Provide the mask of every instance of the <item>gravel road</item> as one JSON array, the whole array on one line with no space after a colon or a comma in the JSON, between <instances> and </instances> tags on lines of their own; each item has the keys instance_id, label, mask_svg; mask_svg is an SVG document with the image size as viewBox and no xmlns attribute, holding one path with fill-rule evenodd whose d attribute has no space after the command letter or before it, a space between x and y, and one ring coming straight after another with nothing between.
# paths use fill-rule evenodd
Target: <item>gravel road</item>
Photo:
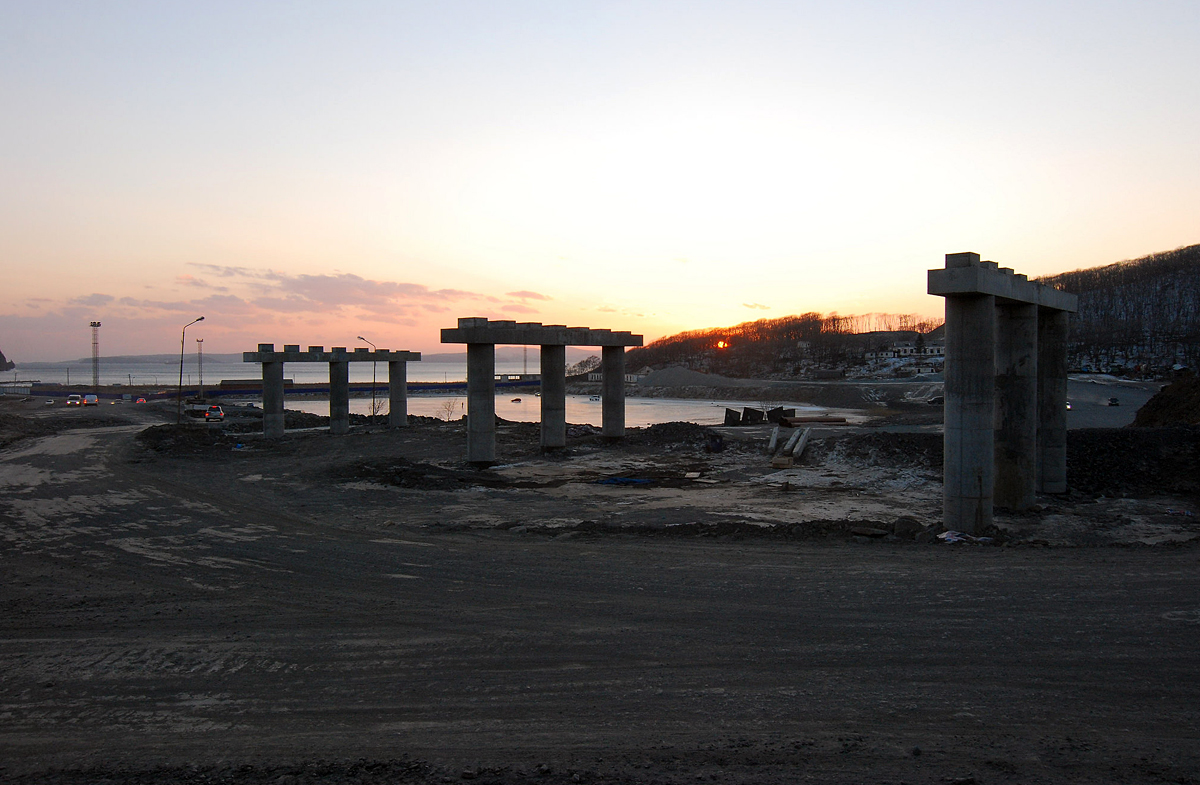
<instances>
[{"instance_id":1,"label":"gravel road","mask_svg":"<svg viewBox=\"0 0 1200 785\"><path fill-rule=\"evenodd\" d=\"M402 434L291 437L274 446L158 454L137 446L136 423L26 438L0 453L0 778L13 782L698 782L1200 782L1200 550L1196 547L991 548L844 539L817 542L728 537L678 537L517 525L528 518L576 520L598 510L654 520L683 505L675 487L660 498L593 484L537 484L575 461L522 458L525 486L449 490L385 489L330 476L330 468L388 456L443 462L461 449L461 432L416 428ZM747 520L779 506L778 490L743 482L730 505ZM629 464L633 452L598 452L587 471Z\"/></svg>"}]
</instances>

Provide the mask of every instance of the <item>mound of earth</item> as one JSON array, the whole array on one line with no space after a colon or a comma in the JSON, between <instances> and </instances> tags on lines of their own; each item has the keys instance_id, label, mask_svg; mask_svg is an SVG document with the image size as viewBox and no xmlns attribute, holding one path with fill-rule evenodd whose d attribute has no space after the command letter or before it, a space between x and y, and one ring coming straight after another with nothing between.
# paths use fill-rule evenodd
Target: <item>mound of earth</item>
<instances>
[{"instance_id":1,"label":"mound of earth","mask_svg":"<svg viewBox=\"0 0 1200 785\"><path fill-rule=\"evenodd\" d=\"M626 429L625 444L640 446L693 445L701 445L706 442L709 431L707 427L688 422L677 421L657 424L642 428L630 428Z\"/></svg>"},{"instance_id":2,"label":"mound of earth","mask_svg":"<svg viewBox=\"0 0 1200 785\"><path fill-rule=\"evenodd\" d=\"M0 413L0 447L30 436L37 436L53 434L57 429L47 422L5 413Z\"/></svg>"},{"instance_id":3,"label":"mound of earth","mask_svg":"<svg viewBox=\"0 0 1200 785\"><path fill-rule=\"evenodd\" d=\"M1069 487L1074 491L1105 496L1143 496L1159 494L1200 494L1200 427L1181 427L1102 429L1083 429L1068 432L1067 478Z\"/></svg>"},{"instance_id":4,"label":"mound of earth","mask_svg":"<svg viewBox=\"0 0 1200 785\"><path fill-rule=\"evenodd\" d=\"M137 441L145 447L159 453L185 454L203 452L209 452L218 447L227 448L234 443L233 437L227 436L221 429L211 428L204 425L188 424L164 424L147 428L139 432L136 436Z\"/></svg>"},{"instance_id":5,"label":"mound of earth","mask_svg":"<svg viewBox=\"0 0 1200 785\"><path fill-rule=\"evenodd\" d=\"M1068 431L1068 485L1072 491L1093 495L1115 497L1125 496L1142 497L1163 494L1200 494L1200 426L1151 428L1085 429ZM803 464L816 465L835 462L866 466L926 468L940 470L943 460L943 436L935 433L899 433L881 432L829 437L811 442L804 456Z\"/></svg>"},{"instance_id":6,"label":"mound of earth","mask_svg":"<svg viewBox=\"0 0 1200 785\"><path fill-rule=\"evenodd\" d=\"M1200 425L1200 377L1193 375L1176 381L1164 387L1140 408L1136 414L1133 427L1143 427L1185 425Z\"/></svg>"},{"instance_id":7,"label":"mound of earth","mask_svg":"<svg viewBox=\"0 0 1200 785\"><path fill-rule=\"evenodd\" d=\"M851 463L867 466L941 468L943 461L943 436L937 433L904 433L878 432L829 437L811 442L803 459L803 463L816 464L832 461Z\"/></svg>"},{"instance_id":8,"label":"mound of earth","mask_svg":"<svg viewBox=\"0 0 1200 785\"><path fill-rule=\"evenodd\" d=\"M363 480L403 488L427 490L457 490L476 486L489 487L501 487L509 484L505 479L494 473L470 468L447 468L430 464L414 462L399 457L394 458L357 462L352 465L335 468L332 473L337 480Z\"/></svg>"}]
</instances>

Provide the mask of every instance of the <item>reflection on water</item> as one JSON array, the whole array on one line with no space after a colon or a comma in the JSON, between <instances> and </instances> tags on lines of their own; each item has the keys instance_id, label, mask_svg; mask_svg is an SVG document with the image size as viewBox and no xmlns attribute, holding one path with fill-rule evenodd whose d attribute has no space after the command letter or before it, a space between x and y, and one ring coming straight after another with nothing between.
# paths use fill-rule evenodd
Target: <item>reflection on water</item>
<instances>
[{"instance_id":1,"label":"reflection on water","mask_svg":"<svg viewBox=\"0 0 1200 785\"><path fill-rule=\"evenodd\" d=\"M706 425L723 424L725 407L740 410L755 403L743 401L715 401L626 397L626 426L639 427L666 422L683 421ZM496 415L507 420L540 423L540 397L534 395L498 394L495 403ZM411 415L445 418L448 410L456 420L465 413L465 396L411 396L408 400L408 410ZM566 420L571 423L600 426L602 422L602 401L579 395L568 395L566 403ZM289 398L285 404L286 408L322 415L329 414L329 401ZM360 414L369 414L372 399L355 397L350 400L350 412ZM806 404L790 402L772 402L805 413L825 412L825 408ZM387 414L387 399L380 397L381 413Z\"/></svg>"}]
</instances>

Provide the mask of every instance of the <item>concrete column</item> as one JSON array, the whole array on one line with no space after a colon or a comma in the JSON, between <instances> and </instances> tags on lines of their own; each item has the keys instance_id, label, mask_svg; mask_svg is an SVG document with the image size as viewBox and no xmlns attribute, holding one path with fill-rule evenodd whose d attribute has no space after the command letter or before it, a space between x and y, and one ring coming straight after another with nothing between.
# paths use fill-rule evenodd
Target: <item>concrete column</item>
<instances>
[{"instance_id":1,"label":"concrete column","mask_svg":"<svg viewBox=\"0 0 1200 785\"><path fill-rule=\"evenodd\" d=\"M329 362L330 408L330 421L329 432L334 435L341 435L349 432L349 382L348 378L349 362L345 360L334 360ZM339 351L335 347L334 352Z\"/></svg>"},{"instance_id":2,"label":"concrete column","mask_svg":"<svg viewBox=\"0 0 1200 785\"><path fill-rule=\"evenodd\" d=\"M625 434L625 348L621 346L602 346L602 436L608 438L623 438Z\"/></svg>"},{"instance_id":3,"label":"concrete column","mask_svg":"<svg viewBox=\"0 0 1200 785\"><path fill-rule=\"evenodd\" d=\"M283 436L285 432L284 409L284 365L282 361L262 362L263 394L263 434L269 438L278 438Z\"/></svg>"},{"instance_id":4,"label":"concrete column","mask_svg":"<svg viewBox=\"0 0 1200 785\"><path fill-rule=\"evenodd\" d=\"M566 422L565 345L542 345L541 350L541 446L543 450L562 448L566 446Z\"/></svg>"},{"instance_id":5,"label":"concrete column","mask_svg":"<svg viewBox=\"0 0 1200 785\"><path fill-rule=\"evenodd\" d=\"M949 530L978 533L992 524L993 492L995 361L995 299L992 295L946 295L946 327L944 429L944 524Z\"/></svg>"},{"instance_id":6,"label":"concrete column","mask_svg":"<svg viewBox=\"0 0 1200 785\"><path fill-rule=\"evenodd\" d=\"M1067 492L1066 461L1067 435L1067 359L1068 315L1066 311L1050 309L1038 309L1038 349L1039 357L1037 379L1038 393L1038 431L1037 442L1039 490L1044 493L1058 494Z\"/></svg>"},{"instance_id":7,"label":"concrete column","mask_svg":"<svg viewBox=\"0 0 1200 785\"><path fill-rule=\"evenodd\" d=\"M1015 510L1027 509L1034 505L1037 484L1038 378L1038 307L1033 304L1005 304L996 307L995 389L996 393L994 464L994 501L996 505Z\"/></svg>"},{"instance_id":8,"label":"concrete column","mask_svg":"<svg viewBox=\"0 0 1200 785\"><path fill-rule=\"evenodd\" d=\"M496 449L495 437L495 344L467 344L468 428L468 461L477 464L495 464Z\"/></svg>"},{"instance_id":9,"label":"concrete column","mask_svg":"<svg viewBox=\"0 0 1200 785\"><path fill-rule=\"evenodd\" d=\"M404 427L408 425L407 406L407 396L406 361L388 361L389 383L389 414L388 423L390 427Z\"/></svg>"}]
</instances>

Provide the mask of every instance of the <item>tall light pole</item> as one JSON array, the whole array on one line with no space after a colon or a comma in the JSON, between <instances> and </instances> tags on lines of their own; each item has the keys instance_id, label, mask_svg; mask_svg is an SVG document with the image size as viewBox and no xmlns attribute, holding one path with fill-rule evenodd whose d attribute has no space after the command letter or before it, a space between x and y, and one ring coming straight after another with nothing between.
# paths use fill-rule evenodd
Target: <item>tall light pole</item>
<instances>
[{"instance_id":1,"label":"tall light pole","mask_svg":"<svg viewBox=\"0 0 1200 785\"><path fill-rule=\"evenodd\" d=\"M373 423L373 419L376 413L376 393L375 389L376 379L376 362L373 358L372 392L372 401L369 420L369 423ZM358 340L362 341L368 344L372 347L373 352L377 351L376 345L366 339L362 336L358 336Z\"/></svg>"},{"instance_id":2,"label":"tall light pole","mask_svg":"<svg viewBox=\"0 0 1200 785\"><path fill-rule=\"evenodd\" d=\"M100 327L102 326L100 321L91 321L90 325L92 332L92 380L93 392L99 393L99 351L98 332Z\"/></svg>"},{"instance_id":3,"label":"tall light pole","mask_svg":"<svg viewBox=\"0 0 1200 785\"><path fill-rule=\"evenodd\" d=\"M203 384L203 338L197 338L196 340L198 357L198 375L199 395L201 399L204 399Z\"/></svg>"},{"instance_id":4,"label":"tall light pole","mask_svg":"<svg viewBox=\"0 0 1200 785\"><path fill-rule=\"evenodd\" d=\"M186 328L191 325L204 320L205 316L202 316L183 326L181 334L181 347L179 373L179 378L177 390L177 424L180 424L182 420L182 386L184 357L186 334Z\"/></svg>"}]
</instances>

